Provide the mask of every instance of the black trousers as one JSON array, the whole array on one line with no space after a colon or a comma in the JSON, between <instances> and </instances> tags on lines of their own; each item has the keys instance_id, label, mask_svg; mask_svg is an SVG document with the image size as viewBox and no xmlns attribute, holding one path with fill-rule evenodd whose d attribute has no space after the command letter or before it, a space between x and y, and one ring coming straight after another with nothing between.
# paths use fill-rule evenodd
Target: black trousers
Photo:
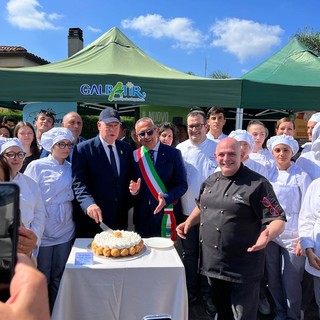
<instances>
[{"instance_id":1,"label":"black trousers","mask_svg":"<svg viewBox=\"0 0 320 320\"><path fill-rule=\"evenodd\" d=\"M208 279L209 283L212 287L213 302L217 308L218 316L218 320L252 320L257 318L258 307L260 286L260 282L259 280L252 283L236 283L218 279L209 277Z\"/></svg>"}]
</instances>

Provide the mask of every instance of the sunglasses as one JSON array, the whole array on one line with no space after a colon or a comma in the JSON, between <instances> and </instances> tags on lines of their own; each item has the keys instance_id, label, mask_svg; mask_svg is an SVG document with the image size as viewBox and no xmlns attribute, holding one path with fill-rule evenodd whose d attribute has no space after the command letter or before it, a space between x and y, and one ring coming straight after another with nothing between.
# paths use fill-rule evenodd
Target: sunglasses
<instances>
[{"instance_id":1,"label":"sunglasses","mask_svg":"<svg viewBox=\"0 0 320 320\"><path fill-rule=\"evenodd\" d=\"M139 136L143 138L144 137L146 136L144 135L152 136L154 132L154 129L150 129L152 130L143 131L138 134Z\"/></svg>"},{"instance_id":2,"label":"sunglasses","mask_svg":"<svg viewBox=\"0 0 320 320\"><path fill-rule=\"evenodd\" d=\"M17 157L20 159L24 159L26 155L26 153L21 151L16 153L17 152L15 152L11 151L13 152L8 152L4 154L7 158L14 159Z\"/></svg>"},{"instance_id":3,"label":"sunglasses","mask_svg":"<svg viewBox=\"0 0 320 320\"><path fill-rule=\"evenodd\" d=\"M265 197L263 197L263 199L261 201L262 205L267 208L269 208L269 212L270 212L272 216L278 216L280 215L278 210L273 206L275 205L272 205L269 199Z\"/></svg>"}]
</instances>

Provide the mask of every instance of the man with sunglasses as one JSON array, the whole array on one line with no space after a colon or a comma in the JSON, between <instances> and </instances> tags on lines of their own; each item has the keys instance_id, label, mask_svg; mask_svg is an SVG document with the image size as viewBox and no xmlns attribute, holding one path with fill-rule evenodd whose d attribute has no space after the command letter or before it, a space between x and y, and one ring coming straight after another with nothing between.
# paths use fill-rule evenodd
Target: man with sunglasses
<instances>
[{"instance_id":1,"label":"man with sunglasses","mask_svg":"<svg viewBox=\"0 0 320 320\"><path fill-rule=\"evenodd\" d=\"M131 181L129 189L131 193L135 195L135 200L133 220L135 225L135 230L143 237L162 236L162 220L168 206L173 204L186 192L188 185L187 186L186 172L180 151L170 146L163 144L159 141L158 130L151 118L145 117L138 120L135 125L135 128L138 141L142 146L134 152L134 172L137 180ZM160 191L157 188L157 183L160 179L163 187ZM146 158L149 161L143 162ZM152 192L155 188L156 192Z\"/></svg>"},{"instance_id":2,"label":"man with sunglasses","mask_svg":"<svg viewBox=\"0 0 320 320\"><path fill-rule=\"evenodd\" d=\"M128 188L131 177L133 171L132 166L133 162L132 147L127 143L117 140L121 122L119 113L111 107L107 107L100 113L97 125L99 134L95 137L75 145L72 158L73 186L76 199L80 205L83 212L76 212L78 215L76 219L76 229L77 237L94 237L96 233L101 232L99 225L102 221L112 229L127 229L128 223L128 214L130 195Z\"/></svg>"},{"instance_id":3,"label":"man with sunglasses","mask_svg":"<svg viewBox=\"0 0 320 320\"><path fill-rule=\"evenodd\" d=\"M188 219L177 227L178 235L184 239L193 225L200 224L200 245L201 249L200 266L200 272L207 277L212 289L212 298L218 313L218 319L232 319L251 320L257 318L260 286L260 281L264 273L264 249L268 243L283 232L286 219L285 214L277 199L272 187L267 179L246 167L241 162L241 147L239 142L233 138L226 137L218 143L215 155L221 171L216 172L202 183L197 201L197 205Z\"/></svg>"}]
</instances>

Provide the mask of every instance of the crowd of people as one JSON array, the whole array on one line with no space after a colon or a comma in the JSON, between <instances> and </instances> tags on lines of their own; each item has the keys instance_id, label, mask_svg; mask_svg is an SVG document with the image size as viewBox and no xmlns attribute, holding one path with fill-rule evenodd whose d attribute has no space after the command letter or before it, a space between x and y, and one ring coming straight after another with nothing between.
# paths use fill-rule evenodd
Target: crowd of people
<instances>
[{"instance_id":1,"label":"crowd of people","mask_svg":"<svg viewBox=\"0 0 320 320\"><path fill-rule=\"evenodd\" d=\"M199 109L191 110L187 117L187 125L175 125L166 121L158 127L148 116L139 119L130 133L131 141L126 137L126 126L117 111L109 107L101 111L97 123L98 135L87 140L81 136L83 124L81 116L75 112L69 112L63 118L61 127L54 127L55 116L51 111L41 110L33 123L5 119L0 127L0 180L17 183L20 188L21 225L19 229L18 252L26 255L35 261L38 269L47 279L48 312L52 312L66 262L75 237L91 238L101 231L98 223L103 222L113 229L128 229L128 212L132 207L134 230L143 237L166 236L164 220L170 218L172 227L170 235L181 247L186 276L189 304L193 303L201 297L206 311L212 318L217 314L219 319L255 319L258 311L263 314L271 314L269 296L273 299L275 319L302 319L314 297L320 311L320 245L318 225L320 191L320 112L310 118L307 127L310 142L301 148L294 138L296 124L289 118L280 119L275 126L275 132L271 136L263 122L256 120L249 121L246 130L234 130L228 135L222 131L227 120L224 108L214 106L206 113ZM23 269L34 274L40 291L43 279L22 262L18 262L16 279ZM49 316L44 302L43 319ZM12 286L18 285L15 279Z\"/></svg>"}]
</instances>

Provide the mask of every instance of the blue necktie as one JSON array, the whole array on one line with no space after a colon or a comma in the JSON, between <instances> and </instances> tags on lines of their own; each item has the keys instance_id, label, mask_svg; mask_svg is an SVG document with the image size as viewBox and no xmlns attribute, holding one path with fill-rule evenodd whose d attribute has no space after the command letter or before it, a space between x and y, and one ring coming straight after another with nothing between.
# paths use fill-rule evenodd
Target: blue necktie
<instances>
[{"instance_id":1,"label":"blue necktie","mask_svg":"<svg viewBox=\"0 0 320 320\"><path fill-rule=\"evenodd\" d=\"M155 162L154 159L155 161L154 156L154 150L148 150L148 152L150 156L152 163L155 164Z\"/></svg>"},{"instance_id":2,"label":"blue necktie","mask_svg":"<svg viewBox=\"0 0 320 320\"><path fill-rule=\"evenodd\" d=\"M110 151L110 160L111 166L113 170L116 177L118 176L118 172L116 164L115 157L113 150L112 145L108 145L108 147Z\"/></svg>"}]
</instances>

